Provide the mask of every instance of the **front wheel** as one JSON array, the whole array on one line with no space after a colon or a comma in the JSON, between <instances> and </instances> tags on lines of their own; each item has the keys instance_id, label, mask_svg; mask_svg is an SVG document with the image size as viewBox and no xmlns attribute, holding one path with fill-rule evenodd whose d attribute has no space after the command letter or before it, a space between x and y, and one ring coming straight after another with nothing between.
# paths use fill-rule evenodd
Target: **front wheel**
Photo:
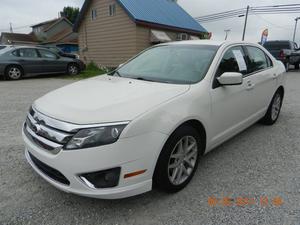
<instances>
[{"instance_id":1,"label":"front wheel","mask_svg":"<svg viewBox=\"0 0 300 225\"><path fill-rule=\"evenodd\" d=\"M273 125L277 120L279 116L281 110L283 99L283 94L279 91L277 91L273 97L273 98L266 114L260 122L266 125Z\"/></svg>"},{"instance_id":2,"label":"front wheel","mask_svg":"<svg viewBox=\"0 0 300 225\"><path fill-rule=\"evenodd\" d=\"M203 147L203 141L200 134L197 130L190 126L182 126L175 131L170 137L163 149L159 157L155 170L153 179L154 185L163 190L170 193L179 191L185 187L190 181L194 175L198 165L199 156L201 155Z\"/></svg>"},{"instance_id":3,"label":"front wheel","mask_svg":"<svg viewBox=\"0 0 300 225\"><path fill-rule=\"evenodd\" d=\"M70 64L69 66L68 64L67 73L70 75L78 75L80 72L79 66L76 64Z\"/></svg>"}]
</instances>

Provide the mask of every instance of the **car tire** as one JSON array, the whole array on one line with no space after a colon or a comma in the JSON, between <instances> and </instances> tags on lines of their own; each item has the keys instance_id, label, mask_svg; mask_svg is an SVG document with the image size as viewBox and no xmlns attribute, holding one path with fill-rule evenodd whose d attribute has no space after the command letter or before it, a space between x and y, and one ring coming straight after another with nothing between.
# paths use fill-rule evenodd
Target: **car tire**
<instances>
[{"instance_id":1,"label":"car tire","mask_svg":"<svg viewBox=\"0 0 300 225\"><path fill-rule=\"evenodd\" d=\"M286 72L289 72L289 69L290 63L288 62L285 63Z\"/></svg>"},{"instance_id":2,"label":"car tire","mask_svg":"<svg viewBox=\"0 0 300 225\"><path fill-rule=\"evenodd\" d=\"M20 80L23 76L24 75L23 70L20 66L14 65L10 65L12 66L8 66L5 71L6 71L5 74L5 78L8 80Z\"/></svg>"},{"instance_id":3,"label":"car tire","mask_svg":"<svg viewBox=\"0 0 300 225\"><path fill-rule=\"evenodd\" d=\"M74 63L70 64L69 64L67 68L67 74L70 75L78 75L80 73L80 69L78 65Z\"/></svg>"},{"instance_id":4,"label":"car tire","mask_svg":"<svg viewBox=\"0 0 300 225\"><path fill-rule=\"evenodd\" d=\"M267 112L260 122L263 124L268 125L273 125L277 121L280 114L281 109L283 100L283 94L279 89L274 95L270 104L268 108Z\"/></svg>"},{"instance_id":5,"label":"car tire","mask_svg":"<svg viewBox=\"0 0 300 225\"><path fill-rule=\"evenodd\" d=\"M190 126L184 125L176 130L170 137L166 143L158 159L153 178L153 182L154 186L166 192L171 193L177 192L183 189L191 180L197 168L200 156L202 155L204 149L205 143L199 132L194 128Z\"/></svg>"}]
</instances>

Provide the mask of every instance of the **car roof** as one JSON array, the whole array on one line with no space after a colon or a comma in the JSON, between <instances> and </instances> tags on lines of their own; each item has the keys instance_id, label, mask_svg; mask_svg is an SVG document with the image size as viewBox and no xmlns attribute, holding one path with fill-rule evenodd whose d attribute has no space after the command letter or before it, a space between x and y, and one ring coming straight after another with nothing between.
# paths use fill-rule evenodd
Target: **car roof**
<instances>
[{"instance_id":1,"label":"car roof","mask_svg":"<svg viewBox=\"0 0 300 225\"><path fill-rule=\"evenodd\" d=\"M162 44L160 45L206 45L223 46L221 45L227 46L236 44L239 45L250 45L261 46L256 43L241 41L223 41L205 40L188 40L186 41L181 41L173 42Z\"/></svg>"}]
</instances>

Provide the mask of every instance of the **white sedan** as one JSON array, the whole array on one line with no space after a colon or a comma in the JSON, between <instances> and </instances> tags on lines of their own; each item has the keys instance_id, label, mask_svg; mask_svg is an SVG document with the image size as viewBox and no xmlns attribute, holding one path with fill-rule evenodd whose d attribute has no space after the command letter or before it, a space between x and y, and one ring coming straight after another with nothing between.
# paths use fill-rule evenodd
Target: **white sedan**
<instances>
[{"instance_id":1,"label":"white sedan","mask_svg":"<svg viewBox=\"0 0 300 225\"><path fill-rule=\"evenodd\" d=\"M158 45L148 49L127 62L112 73L81 81L53 91L34 102L29 112L23 128L23 136L26 146L26 158L35 171L48 182L61 190L79 195L107 199L123 198L143 193L157 187L168 192L175 192L184 188L191 180L196 170L200 157L222 143L258 121L271 126L278 119L284 95L285 69L282 63L278 61L260 45L242 42L185 41Z\"/></svg>"}]
</instances>

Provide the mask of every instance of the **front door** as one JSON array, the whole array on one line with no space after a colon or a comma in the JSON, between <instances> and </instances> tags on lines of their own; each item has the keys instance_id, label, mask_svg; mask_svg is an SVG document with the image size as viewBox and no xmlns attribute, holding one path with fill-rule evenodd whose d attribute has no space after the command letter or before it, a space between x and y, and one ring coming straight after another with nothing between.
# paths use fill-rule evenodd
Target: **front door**
<instances>
[{"instance_id":1,"label":"front door","mask_svg":"<svg viewBox=\"0 0 300 225\"><path fill-rule=\"evenodd\" d=\"M251 116L254 112L252 105L254 98L254 93L253 95L254 88L252 78L251 76L247 76L247 68L245 52L241 46L234 46L225 51L217 70L211 92L212 108L212 123L211 121L213 139L211 141L212 145L216 146L240 131L244 127ZM243 83L240 85L223 86L218 83L217 78L226 72L236 72L244 74Z\"/></svg>"},{"instance_id":2,"label":"front door","mask_svg":"<svg viewBox=\"0 0 300 225\"><path fill-rule=\"evenodd\" d=\"M65 63L61 60L60 61L60 57L51 51L42 49L37 50L39 51L42 60L43 72L46 73L53 73L64 72L66 71L66 67Z\"/></svg>"}]
</instances>

